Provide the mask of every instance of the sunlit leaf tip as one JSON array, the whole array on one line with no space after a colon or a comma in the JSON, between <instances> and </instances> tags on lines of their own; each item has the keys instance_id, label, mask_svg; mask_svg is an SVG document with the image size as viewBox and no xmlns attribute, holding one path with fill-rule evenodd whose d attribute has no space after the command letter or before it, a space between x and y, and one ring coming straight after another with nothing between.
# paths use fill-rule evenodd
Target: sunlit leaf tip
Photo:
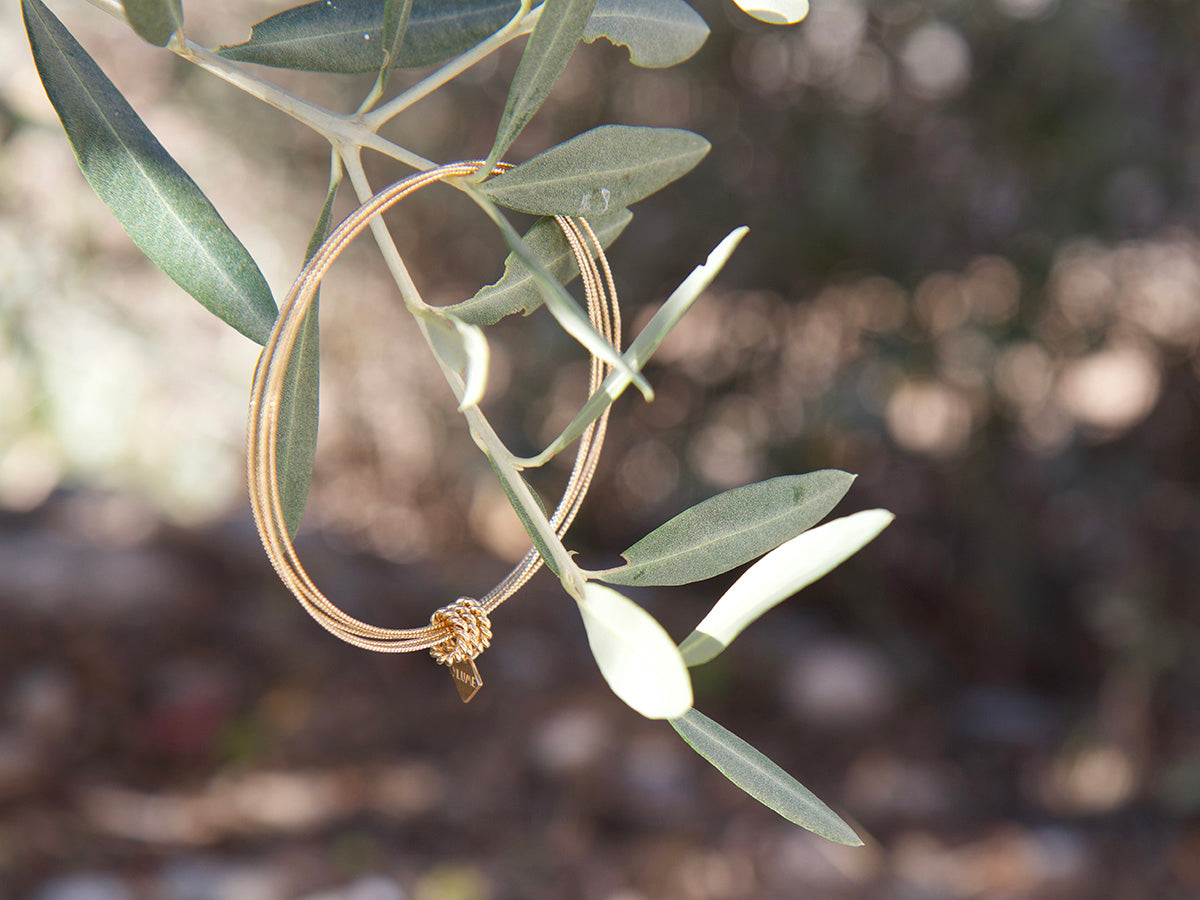
<instances>
[{"instance_id":1,"label":"sunlit leaf tip","mask_svg":"<svg viewBox=\"0 0 1200 900\"><path fill-rule=\"evenodd\" d=\"M735 0L738 6L749 15L759 20L770 24L781 25L797 24L805 18L809 11L809 0Z\"/></svg>"},{"instance_id":2,"label":"sunlit leaf tip","mask_svg":"<svg viewBox=\"0 0 1200 900\"><path fill-rule=\"evenodd\" d=\"M717 602L707 616L697 625L695 634L684 641L685 660L690 667L710 661L750 624L773 607L831 571L875 538L895 517L887 510L866 510L813 528L782 544L749 568Z\"/></svg>"}]
</instances>

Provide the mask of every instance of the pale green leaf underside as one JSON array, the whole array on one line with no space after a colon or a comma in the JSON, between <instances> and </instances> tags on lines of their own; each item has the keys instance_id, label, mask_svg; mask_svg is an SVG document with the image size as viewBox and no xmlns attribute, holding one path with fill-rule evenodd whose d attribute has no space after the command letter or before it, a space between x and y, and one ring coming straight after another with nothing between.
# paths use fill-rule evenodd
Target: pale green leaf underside
<instances>
[{"instance_id":1,"label":"pale green leaf underside","mask_svg":"<svg viewBox=\"0 0 1200 900\"><path fill-rule=\"evenodd\" d=\"M673 718L684 714L692 702L691 681L677 647L663 628L650 614L620 593L606 586L589 582L584 586L584 598L579 604L590 646L602 674L616 695L636 711L649 718Z\"/></svg>"},{"instance_id":2,"label":"pale green leaf underside","mask_svg":"<svg viewBox=\"0 0 1200 900\"><path fill-rule=\"evenodd\" d=\"M746 571L717 602L713 608L680 647L688 666L707 662L728 646L741 631L767 611L838 566L877 536L895 518L891 512L876 509L860 512L811 529L788 541L766 555Z\"/></svg>"},{"instance_id":3,"label":"pale green leaf underside","mask_svg":"<svg viewBox=\"0 0 1200 900\"><path fill-rule=\"evenodd\" d=\"M504 274L499 281L480 290L472 298L444 308L446 312L454 314L464 321L476 325L491 325L508 315L520 312L527 315L542 305L543 297L529 268L513 253L506 258ZM542 217L523 237L525 244L541 261L550 274L563 284L568 283L580 274L574 255L557 221L551 217ZM603 247L607 248L621 233L633 216L626 208L601 216L588 217L588 221Z\"/></svg>"},{"instance_id":4,"label":"pale green leaf underside","mask_svg":"<svg viewBox=\"0 0 1200 900\"><path fill-rule=\"evenodd\" d=\"M462 382L462 394L459 407L460 412L481 402L486 389L490 349L481 329L442 311L422 311L421 315L432 345L442 362L458 374Z\"/></svg>"},{"instance_id":5,"label":"pale green leaf underside","mask_svg":"<svg viewBox=\"0 0 1200 900\"><path fill-rule=\"evenodd\" d=\"M23 0L23 11L35 62L49 97L61 119L84 176L143 253L204 306L245 335L260 343L265 341L277 311L267 283L252 258L198 187L157 141L124 98L52 13L38 0Z\"/></svg>"},{"instance_id":6,"label":"pale green leaf underside","mask_svg":"<svg viewBox=\"0 0 1200 900\"><path fill-rule=\"evenodd\" d=\"M708 153L710 142L692 132L680 129L609 125L592 129L550 149L480 185L479 189L503 206L538 215L594 215L629 206L667 185L692 169Z\"/></svg>"},{"instance_id":7,"label":"pale green leaf underside","mask_svg":"<svg viewBox=\"0 0 1200 900\"><path fill-rule=\"evenodd\" d=\"M754 747L693 708L681 716L670 720L672 726L688 744L742 790L786 819L826 839L849 846L862 846L863 842L846 823L815 795Z\"/></svg>"},{"instance_id":8,"label":"pale green leaf underside","mask_svg":"<svg viewBox=\"0 0 1200 900\"><path fill-rule=\"evenodd\" d=\"M635 65L650 68L669 67L688 60L702 45L710 32L702 17L683 0L599 0L582 38L590 44L602 36L615 44L626 46Z\"/></svg>"},{"instance_id":9,"label":"pale green leaf underside","mask_svg":"<svg viewBox=\"0 0 1200 900\"><path fill-rule=\"evenodd\" d=\"M229 59L300 70L339 73L377 72L383 63L384 4L379 0L319 0L275 14L254 25L250 39L242 44L220 47L217 53ZM505 25L520 7L516 0L414 0L406 31L392 63L396 67L419 67L439 62L464 52Z\"/></svg>"},{"instance_id":10,"label":"pale green leaf underside","mask_svg":"<svg viewBox=\"0 0 1200 900\"><path fill-rule=\"evenodd\" d=\"M712 577L755 559L816 524L829 513L847 492L855 476L836 470L824 470L803 475L783 476L721 493L683 511L622 553L629 564L601 575L607 583L629 585L680 585Z\"/></svg>"},{"instance_id":11,"label":"pale green leaf underside","mask_svg":"<svg viewBox=\"0 0 1200 900\"><path fill-rule=\"evenodd\" d=\"M545 0L539 19L527 43L517 70L513 78L486 169L490 169L503 155L528 122L542 105L560 76L582 35L597 0Z\"/></svg>"},{"instance_id":12,"label":"pale green leaf underside","mask_svg":"<svg viewBox=\"0 0 1200 900\"><path fill-rule=\"evenodd\" d=\"M165 46L172 35L183 27L183 12L180 0L123 0L123 5L127 20L138 35L148 42L157 46Z\"/></svg>"}]
</instances>

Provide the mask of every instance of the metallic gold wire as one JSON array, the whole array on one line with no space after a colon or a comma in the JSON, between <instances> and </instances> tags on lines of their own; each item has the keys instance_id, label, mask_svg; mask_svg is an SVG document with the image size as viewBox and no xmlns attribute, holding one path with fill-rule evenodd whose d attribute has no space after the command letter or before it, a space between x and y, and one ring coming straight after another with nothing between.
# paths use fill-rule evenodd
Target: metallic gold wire
<instances>
[{"instance_id":1,"label":"metallic gold wire","mask_svg":"<svg viewBox=\"0 0 1200 900\"><path fill-rule=\"evenodd\" d=\"M377 652L406 652L430 648L438 662L450 664L472 659L487 646L491 636L488 614L525 584L543 563L540 555L532 549L510 573L479 602L465 597L435 612L429 624L419 628L399 629L377 627L348 615L318 589L301 564L284 522L277 467L279 410L286 373L304 319L312 305L320 282L348 244L378 215L421 188L447 178L472 174L481 163L477 160L445 165L401 180L376 194L333 230L302 269L280 306L279 314L256 366L249 405L247 447L247 471L251 509L265 550L278 575L308 613L328 631L347 643ZM585 219L556 216L580 270L589 318L600 334L620 351L620 312L612 274L599 239ZM574 519L593 478L603 444L608 418L607 410L582 435L564 493L549 522L560 538ZM588 394L595 392L611 367L594 356L590 365ZM497 173L511 167L500 163Z\"/></svg>"}]
</instances>

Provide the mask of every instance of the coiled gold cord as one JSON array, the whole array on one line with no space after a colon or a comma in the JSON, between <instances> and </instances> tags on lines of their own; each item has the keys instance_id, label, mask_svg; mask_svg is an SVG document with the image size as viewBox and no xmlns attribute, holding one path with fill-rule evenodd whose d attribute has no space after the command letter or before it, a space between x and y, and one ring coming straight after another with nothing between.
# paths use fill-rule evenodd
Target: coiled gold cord
<instances>
[{"instance_id":1,"label":"coiled gold cord","mask_svg":"<svg viewBox=\"0 0 1200 900\"><path fill-rule=\"evenodd\" d=\"M376 216L423 187L448 178L470 175L482 162L466 161L441 166L403 179L374 195L332 231L300 272L281 305L278 316L255 369L248 414L247 461L250 504L266 553L281 579L312 617L331 633L350 644L378 652L406 652L428 648L438 662L454 668L468 663L471 675L452 671L465 701L480 686L472 660L488 646L491 638L489 614L530 579L543 562L534 548L482 601L463 597L434 613L428 626L409 629L380 628L361 621L344 612L314 585L298 558L285 525L279 489L276 454L281 397L288 365L305 317L311 307L321 280L352 239ZM589 318L599 333L619 350L621 325L615 285L602 245L586 219L556 216L581 272ZM560 538L574 519L590 485L603 446L608 410L583 433L564 493L549 521ZM591 358L588 394L595 393L610 367L599 358ZM468 696L463 683L474 680ZM499 164L496 173L511 167Z\"/></svg>"}]
</instances>

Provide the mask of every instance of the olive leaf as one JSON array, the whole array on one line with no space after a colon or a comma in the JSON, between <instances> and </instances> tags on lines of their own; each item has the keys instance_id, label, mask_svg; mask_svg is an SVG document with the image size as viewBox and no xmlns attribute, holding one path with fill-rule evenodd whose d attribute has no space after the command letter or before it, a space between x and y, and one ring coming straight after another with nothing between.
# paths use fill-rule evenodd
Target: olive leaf
<instances>
[{"instance_id":1,"label":"olive leaf","mask_svg":"<svg viewBox=\"0 0 1200 900\"><path fill-rule=\"evenodd\" d=\"M276 468L283 519L290 537L295 538L307 503L315 458L319 421L319 288L307 312L286 370L278 407L278 428L276 454ZM341 169L335 156L335 168L322 208L305 252L306 263L319 248L329 231L332 219L334 201L341 182Z\"/></svg>"},{"instance_id":2,"label":"olive leaf","mask_svg":"<svg viewBox=\"0 0 1200 900\"><path fill-rule=\"evenodd\" d=\"M560 76L580 39L597 0L544 0L539 18L529 39L511 84L492 149L481 171L489 173L528 122L542 105Z\"/></svg>"},{"instance_id":3,"label":"olive leaf","mask_svg":"<svg viewBox=\"0 0 1200 900\"><path fill-rule=\"evenodd\" d=\"M121 0L126 17L134 31L146 41L156 46L165 46L173 34L183 28L183 13L181 0Z\"/></svg>"},{"instance_id":4,"label":"olive leaf","mask_svg":"<svg viewBox=\"0 0 1200 900\"><path fill-rule=\"evenodd\" d=\"M455 316L439 310L419 310L418 314L423 322L433 348L443 363L455 372L462 380L463 390L458 409L461 412L480 403L486 390L490 352L486 338L478 326L466 323Z\"/></svg>"},{"instance_id":5,"label":"olive leaf","mask_svg":"<svg viewBox=\"0 0 1200 900\"><path fill-rule=\"evenodd\" d=\"M589 216L627 207L646 197L687 173L707 154L711 144L701 136L682 129L608 125L586 131L479 185L481 191L503 206L533 214Z\"/></svg>"},{"instance_id":6,"label":"olive leaf","mask_svg":"<svg viewBox=\"0 0 1200 900\"><path fill-rule=\"evenodd\" d=\"M679 585L710 578L757 558L819 522L843 498L855 477L837 470L824 470L801 475L783 476L726 491L683 511L623 552L627 565L595 575L608 583L627 585Z\"/></svg>"},{"instance_id":7,"label":"olive leaf","mask_svg":"<svg viewBox=\"0 0 1200 900\"><path fill-rule=\"evenodd\" d=\"M822 577L861 549L893 521L895 515L885 510L873 509L840 518L807 531L777 547L748 569L717 602L712 609L680 647L688 666L694 666L709 661L725 649L740 632L763 614L804 587Z\"/></svg>"},{"instance_id":8,"label":"olive leaf","mask_svg":"<svg viewBox=\"0 0 1200 900\"><path fill-rule=\"evenodd\" d=\"M649 718L673 718L683 715L692 703L691 681L678 650L664 629L649 613L620 593L606 586L590 582L585 584L583 597L578 604L584 623L590 647L602 674L616 695L636 711Z\"/></svg>"},{"instance_id":9,"label":"olive leaf","mask_svg":"<svg viewBox=\"0 0 1200 900\"><path fill-rule=\"evenodd\" d=\"M862 846L863 842L846 823L815 795L754 747L692 707L681 716L671 719L670 724L690 746L742 790L786 819L826 839L849 846Z\"/></svg>"},{"instance_id":10,"label":"olive leaf","mask_svg":"<svg viewBox=\"0 0 1200 900\"><path fill-rule=\"evenodd\" d=\"M59 116L85 178L142 252L187 292L223 320L258 343L264 343L277 312L269 287L250 255L199 188L154 137L123 96L41 0L22 0L22 9L35 63L49 98Z\"/></svg>"},{"instance_id":11,"label":"olive leaf","mask_svg":"<svg viewBox=\"0 0 1200 900\"><path fill-rule=\"evenodd\" d=\"M683 0L599 0L583 34L583 39L590 44L603 36L614 44L626 46L635 65L650 68L669 67L687 60L703 45L710 31L701 16Z\"/></svg>"},{"instance_id":12,"label":"olive leaf","mask_svg":"<svg viewBox=\"0 0 1200 900\"><path fill-rule=\"evenodd\" d=\"M385 11L382 0L317 0L270 16L254 25L250 39L240 44L220 47L216 52L228 59L284 68L331 73L360 73L377 71L383 66ZM413 0L406 29L390 65L397 68L418 67L436 63L464 52L504 26L520 7L518 0Z\"/></svg>"},{"instance_id":13,"label":"olive leaf","mask_svg":"<svg viewBox=\"0 0 1200 900\"><path fill-rule=\"evenodd\" d=\"M543 297L536 284L534 275L515 253L510 253L505 262L504 274L498 282L480 289L472 298L444 308L446 312L454 314L466 322L478 325L491 325L508 315L519 312L528 315L542 305ZM535 256L541 260L547 271L561 283L566 284L578 276L579 271L575 256L560 226L553 217L542 217L523 237L524 243ZM588 221L602 246L606 248L618 237L632 218L632 214L625 208L600 216L588 217Z\"/></svg>"},{"instance_id":14,"label":"olive leaf","mask_svg":"<svg viewBox=\"0 0 1200 900\"><path fill-rule=\"evenodd\" d=\"M743 226L728 234L709 255L705 263L695 268L663 304L631 344L621 358L630 370L639 372L673 327L699 298L724 265L748 230ZM583 433L592 422L596 421L629 384L631 380L625 371L615 370L608 375L556 440L537 456L521 461L528 467L542 466Z\"/></svg>"}]
</instances>

